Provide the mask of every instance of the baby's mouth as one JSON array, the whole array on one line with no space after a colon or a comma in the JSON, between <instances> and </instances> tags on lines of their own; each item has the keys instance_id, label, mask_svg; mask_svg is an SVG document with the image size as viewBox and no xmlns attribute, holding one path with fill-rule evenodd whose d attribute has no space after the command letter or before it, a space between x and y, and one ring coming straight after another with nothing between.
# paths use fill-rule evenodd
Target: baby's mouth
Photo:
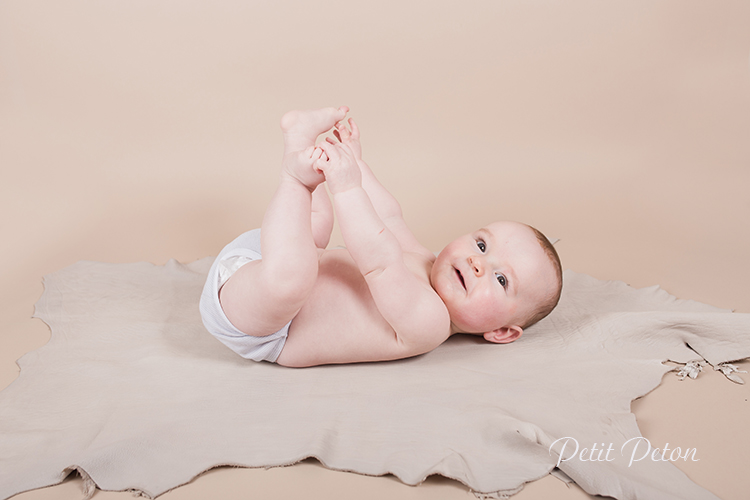
<instances>
[{"instance_id":1,"label":"baby's mouth","mask_svg":"<svg viewBox=\"0 0 750 500\"><path fill-rule=\"evenodd\" d=\"M458 278L463 288L466 289L466 287L464 279L460 271L459 270L454 268Z\"/></svg>"}]
</instances>

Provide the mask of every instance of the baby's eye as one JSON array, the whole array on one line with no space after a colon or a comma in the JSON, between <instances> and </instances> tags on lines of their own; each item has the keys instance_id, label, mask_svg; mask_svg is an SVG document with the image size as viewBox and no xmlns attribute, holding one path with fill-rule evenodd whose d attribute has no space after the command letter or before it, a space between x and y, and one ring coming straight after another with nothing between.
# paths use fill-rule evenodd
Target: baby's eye
<instances>
[{"instance_id":1,"label":"baby's eye","mask_svg":"<svg viewBox=\"0 0 750 500\"><path fill-rule=\"evenodd\" d=\"M505 276L501 274L496 274L496 278L502 287L503 285L504 289L507 285L507 280Z\"/></svg>"},{"instance_id":2,"label":"baby's eye","mask_svg":"<svg viewBox=\"0 0 750 500\"><path fill-rule=\"evenodd\" d=\"M481 252L484 253L486 249L486 245L482 240L478 240L477 243L477 245Z\"/></svg>"}]
</instances>

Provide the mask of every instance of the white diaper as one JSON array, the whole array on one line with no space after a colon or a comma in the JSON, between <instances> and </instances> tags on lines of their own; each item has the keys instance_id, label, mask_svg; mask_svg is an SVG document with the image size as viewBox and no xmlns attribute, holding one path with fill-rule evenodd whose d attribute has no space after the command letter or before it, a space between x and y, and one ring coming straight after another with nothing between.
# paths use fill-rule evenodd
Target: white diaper
<instances>
[{"instance_id":1,"label":"white diaper","mask_svg":"<svg viewBox=\"0 0 750 500\"><path fill-rule=\"evenodd\" d=\"M208 331L231 349L243 357L257 361L265 361L275 362L283 349L291 322L286 325L279 331L267 336L259 337L244 334L228 321L219 301L219 291L221 287L240 267L251 261L261 259L260 247L260 229L255 229L242 234L230 243L219 253L210 270L200 299L200 311L203 322Z\"/></svg>"}]
</instances>

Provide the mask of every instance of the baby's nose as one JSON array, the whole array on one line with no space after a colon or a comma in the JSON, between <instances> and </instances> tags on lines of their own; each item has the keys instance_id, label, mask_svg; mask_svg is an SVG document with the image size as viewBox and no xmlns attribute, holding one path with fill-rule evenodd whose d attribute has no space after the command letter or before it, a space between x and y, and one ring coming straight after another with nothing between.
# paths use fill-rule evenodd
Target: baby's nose
<instances>
[{"instance_id":1,"label":"baby's nose","mask_svg":"<svg viewBox=\"0 0 750 500\"><path fill-rule=\"evenodd\" d=\"M477 277L481 277L484 273L483 266L480 259L475 256L470 256L469 261L470 265L474 273Z\"/></svg>"}]
</instances>

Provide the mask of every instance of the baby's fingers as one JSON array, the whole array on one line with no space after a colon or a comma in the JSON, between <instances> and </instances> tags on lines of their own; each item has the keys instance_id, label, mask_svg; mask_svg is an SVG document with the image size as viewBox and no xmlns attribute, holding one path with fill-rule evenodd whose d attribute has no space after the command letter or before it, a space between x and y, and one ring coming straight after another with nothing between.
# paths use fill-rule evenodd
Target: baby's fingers
<instances>
[{"instance_id":1,"label":"baby's fingers","mask_svg":"<svg viewBox=\"0 0 750 500\"><path fill-rule=\"evenodd\" d=\"M312 160L316 161L318 160L325 161L329 160L324 150L320 147L316 146L313 151L311 157Z\"/></svg>"},{"instance_id":2,"label":"baby's fingers","mask_svg":"<svg viewBox=\"0 0 750 500\"><path fill-rule=\"evenodd\" d=\"M319 145L314 147L315 149L311 158L313 161L313 168L318 172L324 174L325 170L328 165L329 158L327 154L324 149Z\"/></svg>"},{"instance_id":3,"label":"baby's fingers","mask_svg":"<svg viewBox=\"0 0 750 500\"><path fill-rule=\"evenodd\" d=\"M342 142L348 141L352 135L350 131L347 127L345 122L342 120L335 124L334 129L334 135Z\"/></svg>"},{"instance_id":4,"label":"baby's fingers","mask_svg":"<svg viewBox=\"0 0 750 500\"><path fill-rule=\"evenodd\" d=\"M336 147L336 143L329 138L327 138L326 141L319 143L316 147L320 148L325 156L325 160L334 161L338 160L340 156L339 152Z\"/></svg>"},{"instance_id":5,"label":"baby's fingers","mask_svg":"<svg viewBox=\"0 0 750 500\"><path fill-rule=\"evenodd\" d=\"M352 140L358 140L360 136L360 133L358 127L354 121L353 118L349 118L348 122L351 129L351 131L349 134Z\"/></svg>"},{"instance_id":6,"label":"baby's fingers","mask_svg":"<svg viewBox=\"0 0 750 500\"><path fill-rule=\"evenodd\" d=\"M346 143L341 143L337 145L336 146L338 151L341 157L348 157L352 160L356 162L354 154L350 146Z\"/></svg>"}]
</instances>

